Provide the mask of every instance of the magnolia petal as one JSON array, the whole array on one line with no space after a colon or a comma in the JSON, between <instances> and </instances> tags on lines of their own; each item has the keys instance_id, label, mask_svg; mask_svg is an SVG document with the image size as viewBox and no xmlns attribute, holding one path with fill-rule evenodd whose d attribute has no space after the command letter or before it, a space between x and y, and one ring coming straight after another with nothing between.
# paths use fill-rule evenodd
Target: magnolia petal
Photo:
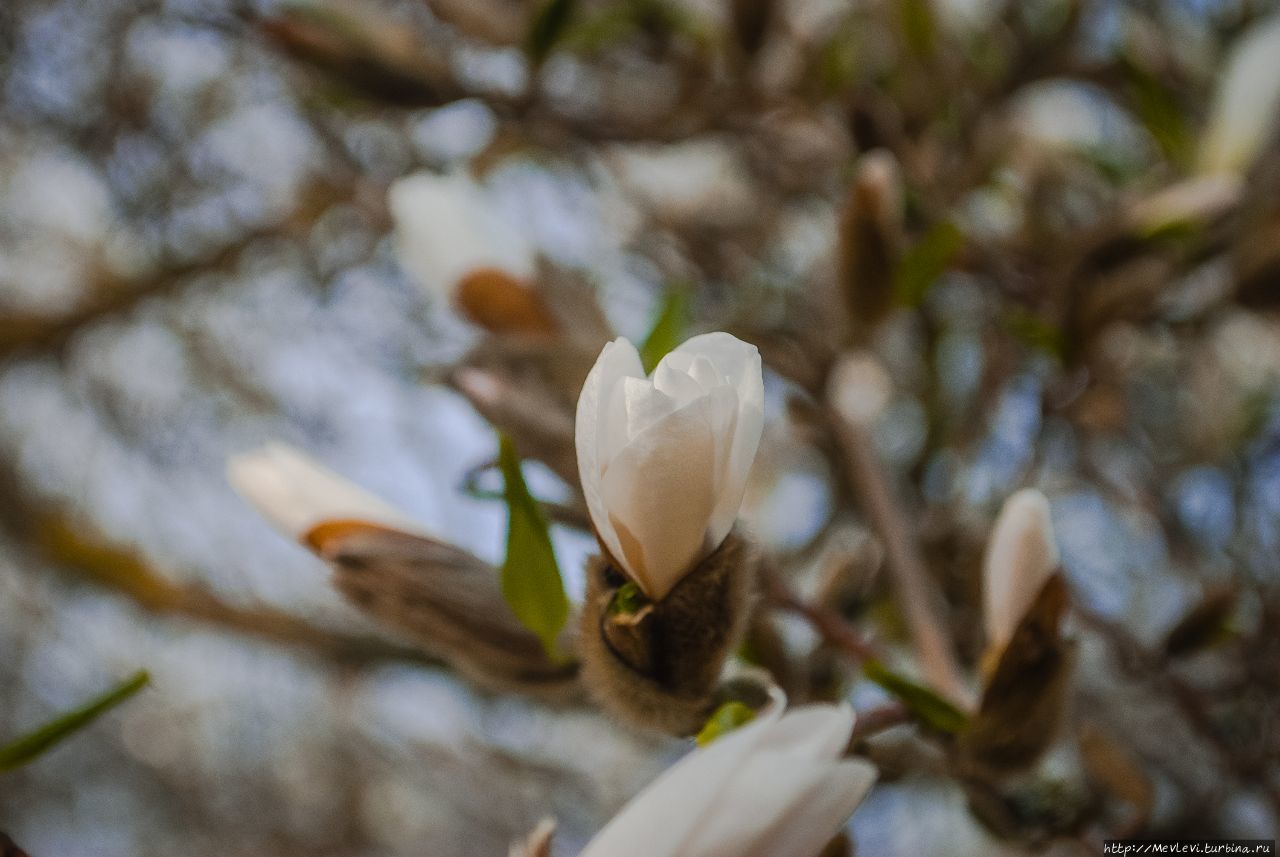
<instances>
[{"instance_id":1,"label":"magnolia petal","mask_svg":"<svg viewBox=\"0 0 1280 857\"><path fill-rule=\"evenodd\" d=\"M645 377L639 353L632 344L624 338L620 337L606 345L588 375L578 401L575 423L575 441L580 479L589 515L600 539L616 560L621 560L621 548L617 534L610 522L601 487L604 466L608 460L602 456L601 424L607 416L602 410L607 398L615 388L621 388L620 379L631 377Z\"/></svg>"},{"instance_id":2,"label":"magnolia petal","mask_svg":"<svg viewBox=\"0 0 1280 857\"><path fill-rule=\"evenodd\" d=\"M1034 489L1024 489L1009 497L995 522L984 562L984 613L989 644L1000 649L1007 643L1025 613L1059 564L1059 554L1054 538L1049 503L1042 493Z\"/></svg>"},{"instance_id":3,"label":"magnolia petal","mask_svg":"<svg viewBox=\"0 0 1280 857\"><path fill-rule=\"evenodd\" d=\"M600 489L611 519L634 538L626 557L617 557L650 598L661 599L703 553L706 529L715 505L714 480L715 431L714 422L721 397L732 392L722 388L673 413L652 426L631 441L608 467Z\"/></svg>"},{"instance_id":4,"label":"magnolia petal","mask_svg":"<svg viewBox=\"0 0 1280 857\"><path fill-rule=\"evenodd\" d=\"M1258 155L1280 112L1280 16L1272 16L1252 26L1234 45L1224 68L1214 100L1200 155L1200 168L1207 172L1245 172Z\"/></svg>"},{"instance_id":5,"label":"magnolia petal","mask_svg":"<svg viewBox=\"0 0 1280 857\"><path fill-rule=\"evenodd\" d=\"M848 741L854 721L852 709L846 706L812 706L790 712L770 727L749 758L744 761L681 853L703 857L755 854L758 848L795 838L786 834L800 831L792 819L801 808L819 800ZM821 845L835 833L851 811L814 834ZM791 857L806 857L799 848L785 852Z\"/></svg>"},{"instance_id":6,"label":"magnolia petal","mask_svg":"<svg viewBox=\"0 0 1280 857\"><path fill-rule=\"evenodd\" d=\"M738 853L737 857L813 857L841 830L870 790L878 776L874 765L861 760L847 759L827 766L818 787L793 804L788 815L768 834L762 836Z\"/></svg>"},{"instance_id":7,"label":"magnolia petal","mask_svg":"<svg viewBox=\"0 0 1280 857\"><path fill-rule=\"evenodd\" d=\"M376 496L330 470L300 451L284 444L274 443L257 450L232 456L227 465L228 480L237 491L282 532L299 540L317 525L327 521L361 521L419 535L428 535L422 525Z\"/></svg>"},{"instance_id":8,"label":"magnolia petal","mask_svg":"<svg viewBox=\"0 0 1280 857\"><path fill-rule=\"evenodd\" d=\"M635 798L588 844L579 857L691 857L682 848L702 822L706 812L719 798L727 784L755 750L770 728L783 715L779 706L762 711L755 720L704 748L693 751L657 778Z\"/></svg>"},{"instance_id":9,"label":"magnolia petal","mask_svg":"<svg viewBox=\"0 0 1280 857\"><path fill-rule=\"evenodd\" d=\"M500 270L519 280L532 280L536 274L536 253L531 243L515 230L486 203L482 187L466 173L458 172L443 175L421 172L399 179L388 190L388 203L395 225L397 253L405 269L422 287L447 298L468 273L485 268Z\"/></svg>"}]
</instances>

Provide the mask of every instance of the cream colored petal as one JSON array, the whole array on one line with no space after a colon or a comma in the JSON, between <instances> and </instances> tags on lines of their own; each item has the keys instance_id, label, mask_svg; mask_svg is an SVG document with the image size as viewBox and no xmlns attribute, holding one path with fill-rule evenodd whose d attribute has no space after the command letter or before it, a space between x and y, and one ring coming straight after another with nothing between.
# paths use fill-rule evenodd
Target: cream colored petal
<instances>
[{"instance_id":1,"label":"cream colored petal","mask_svg":"<svg viewBox=\"0 0 1280 857\"><path fill-rule=\"evenodd\" d=\"M319 523L336 520L358 520L421 535L429 535L422 525L376 496L333 472L298 450L276 442L261 449L232 456L227 467L228 478L233 487L281 531L294 538L301 538Z\"/></svg>"},{"instance_id":2,"label":"cream colored petal","mask_svg":"<svg viewBox=\"0 0 1280 857\"><path fill-rule=\"evenodd\" d=\"M785 852L792 857L809 857L797 841L806 834L815 841L814 852L835 834L866 791L862 789L851 795L824 795L833 776L838 776L835 764L847 745L854 720L850 707L823 705L794 710L770 727L748 759L741 765L681 853L703 857L771 853L771 845L789 843L794 850ZM794 819L813 803L822 803L824 811L808 819L822 829L805 831ZM831 818L831 808L837 809L850 808L841 818Z\"/></svg>"},{"instance_id":3,"label":"cream colored petal","mask_svg":"<svg viewBox=\"0 0 1280 857\"><path fill-rule=\"evenodd\" d=\"M635 347L625 338L620 337L605 345L588 375L578 400L575 422L575 442L581 483L590 518L605 546L615 558L621 560L622 553L617 534L610 521L601 486L602 477L607 461L601 454L601 424L606 421L609 402L616 390L620 394L623 379L644 376L641 360ZM621 410L622 417L625 426L625 410ZM616 408L624 407L619 399Z\"/></svg>"},{"instance_id":4,"label":"cream colored petal","mask_svg":"<svg viewBox=\"0 0 1280 857\"><path fill-rule=\"evenodd\" d=\"M578 857L698 857L682 850L681 846L690 838L737 771L756 749L759 743L782 713L779 707L762 712L756 720L701 749L692 752L661 775L628 804L587 846Z\"/></svg>"},{"instance_id":5,"label":"cream colored petal","mask_svg":"<svg viewBox=\"0 0 1280 857\"><path fill-rule=\"evenodd\" d=\"M610 463L601 483L601 492L613 526L618 533L623 555L619 556L634 579L652 599L661 599L702 555L707 527L714 507L715 432L714 423L719 396L715 393L694 401L648 428L636 438Z\"/></svg>"},{"instance_id":6,"label":"cream colored petal","mask_svg":"<svg viewBox=\"0 0 1280 857\"><path fill-rule=\"evenodd\" d=\"M1054 538L1049 505L1044 495L1036 489L1024 489L1014 494L1007 500L996 521L987 549L984 565L985 598L984 613L989 645L1002 648L1006 644L1029 607L1059 564L1059 554Z\"/></svg>"},{"instance_id":7,"label":"cream colored petal","mask_svg":"<svg viewBox=\"0 0 1280 857\"><path fill-rule=\"evenodd\" d=\"M817 787L793 804L789 813L773 828L762 834L735 857L813 857L843 828L872 787L877 777L875 766L861 760L847 759L826 766Z\"/></svg>"},{"instance_id":8,"label":"cream colored petal","mask_svg":"<svg viewBox=\"0 0 1280 857\"><path fill-rule=\"evenodd\" d=\"M482 189L468 174L460 172L441 175L424 172L405 177L393 183L388 193L388 205L394 221L397 253L405 269L420 286L443 297L451 297L455 287L466 274L481 268L497 268L518 279L530 280L536 275L536 253L531 243L491 209Z\"/></svg>"},{"instance_id":9,"label":"cream colored petal","mask_svg":"<svg viewBox=\"0 0 1280 857\"><path fill-rule=\"evenodd\" d=\"M1272 16L1253 25L1235 44L1223 68L1200 153L1200 166L1204 171L1244 173L1254 161L1270 133L1274 131L1280 108L1280 16Z\"/></svg>"}]
</instances>

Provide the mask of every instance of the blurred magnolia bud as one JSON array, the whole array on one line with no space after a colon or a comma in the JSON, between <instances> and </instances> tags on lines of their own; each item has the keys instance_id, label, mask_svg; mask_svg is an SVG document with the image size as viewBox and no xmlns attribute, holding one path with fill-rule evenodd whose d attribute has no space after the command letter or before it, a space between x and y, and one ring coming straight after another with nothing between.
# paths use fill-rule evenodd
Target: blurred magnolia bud
<instances>
[{"instance_id":1,"label":"blurred magnolia bud","mask_svg":"<svg viewBox=\"0 0 1280 857\"><path fill-rule=\"evenodd\" d=\"M870 426L879 418L891 400L893 389L892 381L882 363L873 355L868 352L850 352L839 357L832 369L828 382L828 399L842 418L855 425Z\"/></svg>"},{"instance_id":2,"label":"blurred magnolia bud","mask_svg":"<svg viewBox=\"0 0 1280 857\"><path fill-rule=\"evenodd\" d=\"M868 153L859 160L840 225L839 246L840 275L853 327L863 338L892 309L894 273L903 244L903 197L902 180L896 159L889 151L879 149Z\"/></svg>"},{"instance_id":3,"label":"blurred magnolia bud","mask_svg":"<svg viewBox=\"0 0 1280 857\"><path fill-rule=\"evenodd\" d=\"M605 346L588 376L578 401L575 438L581 484L595 532L610 558L652 600L660 602L695 565L719 546L734 525L763 427L763 387L760 357L755 347L719 331L692 338L664 357L650 378L646 378L637 349L623 337Z\"/></svg>"},{"instance_id":4,"label":"blurred magnolia bud","mask_svg":"<svg viewBox=\"0 0 1280 857\"><path fill-rule=\"evenodd\" d=\"M558 327L534 287L537 277L537 254L532 244L498 216L485 199L483 190L470 176L462 172L440 175L422 172L398 180L389 188L389 206L394 220L398 255L403 266L421 287L452 303L468 320L495 333L551 333Z\"/></svg>"},{"instance_id":5,"label":"blurred magnolia bud","mask_svg":"<svg viewBox=\"0 0 1280 857\"><path fill-rule=\"evenodd\" d=\"M276 527L288 536L305 543L314 529L320 525L343 521L354 521L412 533L425 534L424 528L410 517L371 493L331 471L297 449L278 443L272 443L260 449L233 456L228 462L228 478L233 487Z\"/></svg>"},{"instance_id":6,"label":"blurred magnolia bud","mask_svg":"<svg viewBox=\"0 0 1280 857\"><path fill-rule=\"evenodd\" d=\"M754 721L686 756L641 792L588 844L580 857L815 857L834 838L874 783L876 769L866 761L843 758L855 718L849 706L809 706L783 714L780 705L760 713Z\"/></svg>"},{"instance_id":7,"label":"blurred magnolia bud","mask_svg":"<svg viewBox=\"0 0 1280 857\"><path fill-rule=\"evenodd\" d=\"M1038 760L1055 740L1067 703L1067 693L1074 660L1074 645L1062 637L1062 622L1069 604L1067 588L1060 574L1051 574L1035 596L1000 655L997 664L984 690L979 708L960 737L961 758L970 773L998 776L1022 771Z\"/></svg>"},{"instance_id":8,"label":"blurred magnolia bud","mask_svg":"<svg viewBox=\"0 0 1280 857\"><path fill-rule=\"evenodd\" d=\"M1268 137L1277 130L1277 120L1280 115L1280 16L1273 16L1257 23L1239 38L1224 66L1214 99L1200 154L1200 166L1203 171L1244 173L1257 157Z\"/></svg>"},{"instance_id":9,"label":"blurred magnolia bud","mask_svg":"<svg viewBox=\"0 0 1280 857\"><path fill-rule=\"evenodd\" d=\"M727 659L742 641L751 613L754 585L755 560L743 538L731 533L716 551L696 565L659 601L651 601L605 557L597 557L588 569L587 590L580 617L577 648L582 659L582 679L589 693L602 707L620 719L638 728L678 735L694 735L716 706L719 681Z\"/></svg>"},{"instance_id":10,"label":"blurred magnolia bud","mask_svg":"<svg viewBox=\"0 0 1280 857\"><path fill-rule=\"evenodd\" d=\"M544 818L529 835L519 842L513 843L509 851L509 857L551 857L551 843L556 827L556 822L554 818Z\"/></svg>"},{"instance_id":11,"label":"blurred magnolia bud","mask_svg":"<svg viewBox=\"0 0 1280 857\"><path fill-rule=\"evenodd\" d=\"M425 534L424 528L383 501L286 445L274 444L263 449L233 457L228 468L231 484L281 530L308 546L332 567L334 585L349 602L386 626L407 636L484 688L530 694L552 700L567 700L577 694L577 664L550 661L540 640L517 619L504 599L497 570L469 553Z\"/></svg>"},{"instance_id":12,"label":"blurred magnolia bud","mask_svg":"<svg viewBox=\"0 0 1280 857\"><path fill-rule=\"evenodd\" d=\"M1055 542L1048 501L1042 493L1034 489L1024 489L1011 496L1003 506L992 531L984 562L984 612L990 657L998 657L1059 563L1059 553Z\"/></svg>"}]
</instances>

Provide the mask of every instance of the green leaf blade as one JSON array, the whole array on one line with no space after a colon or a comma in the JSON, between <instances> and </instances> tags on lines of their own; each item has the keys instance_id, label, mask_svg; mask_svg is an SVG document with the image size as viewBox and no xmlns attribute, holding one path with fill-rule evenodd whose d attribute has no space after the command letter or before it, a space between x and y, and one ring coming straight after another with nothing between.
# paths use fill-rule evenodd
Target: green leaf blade
<instances>
[{"instance_id":1,"label":"green leaf blade","mask_svg":"<svg viewBox=\"0 0 1280 857\"><path fill-rule=\"evenodd\" d=\"M99 696L79 707L61 715L43 725L0 748L0 772L8 771L29 763L53 747L89 725L100 716L133 696L149 683L150 677L146 671L139 671Z\"/></svg>"},{"instance_id":2,"label":"green leaf blade","mask_svg":"<svg viewBox=\"0 0 1280 857\"><path fill-rule=\"evenodd\" d=\"M665 355L669 353L681 343L687 323L689 296L687 288L681 285L673 285L667 291L660 309L650 332L639 349L643 367L646 373L651 373Z\"/></svg>"},{"instance_id":3,"label":"green leaf blade","mask_svg":"<svg viewBox=\"0 0 1280 857\"><path fill-rule=\"evenodd\" d=\"M732 700L720 705L707 721L695 738L697 746L704 747L734 730L754 720L756 716L756 712L744 703L736 700Z\"/></svg>"},{"instance_id":4,"label":"green leaf blade","mask_svg":"<svg viewBox=\"0 0 1280 857\"><path fill-rule=\"evenodd\" d=\"M527 39L527 51L531 59L536 63L542 62L562 39L573 16L577 5L576 0L546 0L537 13L530 27Z\"/></svg>"},{"instance_id":5,"label":"green leaf blade","mask_svg":"<svg viewBox=\"0 0 1280 857\"><path fill-rule=\"evenodd\" d=\"M867 661L863 667L866 677L900 700L925 725L943 734L956 734L964 730L968 723L968 715L930 689L889 670L877 661Z\"/></svg>"},{"instance_id":6,"label":"green leaf blade","mask_svg":"<svg viewBox=\"0 0 1280 857\"><path fill-rule=\"evenodd\" d=\"M900 304L910 307L919 305L929 288L945 271L955 256L964 246L965 236L958 226L950 221L941 221L928 230L918 241L903 254L895 271L893 285L895 296Z\"/></svg>"},{"instance_id":7,"label":"green leaf blade","mask_svg":"<svg viewBox=\"0 0 1280 857\"><path fill-rule=\"evenodd\" d=\"M548 521L529 491L524 479L519 456L510 440L504 436L500 438L499 465L503 476L509 513L506 556L501 571L501 586L504 598L518 619L539 638L550 659L557 662L565 659L557 644L557 638L569 617L569 604L550 537Z\"/></svg>"}]
</instances>

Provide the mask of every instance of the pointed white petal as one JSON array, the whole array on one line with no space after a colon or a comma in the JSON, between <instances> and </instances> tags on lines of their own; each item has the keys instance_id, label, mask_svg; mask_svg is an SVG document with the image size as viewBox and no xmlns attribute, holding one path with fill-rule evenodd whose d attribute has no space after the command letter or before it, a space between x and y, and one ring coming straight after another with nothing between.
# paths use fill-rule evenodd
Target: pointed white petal
<instances>
[{"instance_id":1,"label":"pointed white petal","mask_svg":"<svg viewBox=\"0 0 1280 857\"><path fill-rule=\"evenodd\" d=\"M608 417L609 400L616 388L620 398L623 378L644 377L641 360L635 347L624 337L605 345L587 378L578 400L575 424L575 442L581 483L590 518L602 542L615 558L622 562L621 545L610 521L601 486L603 471L610 460L602 455L601 423ZM617 406L625 424L625 409L619 397Z\"/></svg>"},{"instance_id":2,"label":"pointed white petal","mask_svg":"<svg viewBox=\"0 0 1280 857\"><path fill-rule=\"evenodd\" d=\"M1235 44L1225 65L1214 100L1200 156L1201 169L1208 172L1245 172L1258 155L1280 112L1280 16L1272 16L1253 25Z\"/></svg>"},{"instance_id":3,"label":"pointed white petal","mask_svg":"<svg viewBox=\"0 0 1280 857\"><path fill-rule=\"evenodd\" d=\"M618 557L626 563L630 573L651 599L662 599L702 554L707 526L714 508L715 435L713 425L716 395L700 398L656 423L632 440L609 466L602 481L601 491L624 555Z\"/></svg>"},{"instance_id":4,"label":"pointed white petal","mask_svg":"<svg viewBox=\"0 0 1280 857\"><path fill-rule=\"evenodd\" d=\"M781 709L775 708L761 713L756 720L716 741L704 749L695 750L660 776L626 806L587 846L579 857L698 857L683 851L681 845L690 838L737 771L756 749L760 741L781 715Z\"/></svg>"},{"instance_id":5,"label":"pointed white petal","mask_svg":"<svg viewBox=\"0 0 1280 857\"><path fill-rule=\"evenodd\" d=\"M1034 489L1024 489L1014 494L1007 500L996 521L987 550L984 565L985 600L984 611L989 645L1003 647L1048 579L1059 565L1059 555L1054 537L1048 501L1042 493Z\"/></svg>"},{"instance_id":6,"label":"pointed white petal","mask_svg":"<svg viewBox=\"0 0 1280 857\"><path fill-rule=\"evenodd\" d=\"M336 520L357 520L421 535L429 534L419 523L376 496L330 470L298 450L283 444L276 443L254 451L232 456L228 463L228 478L232 486L279 529L291 537L300 538L321 522Z\"/></svg>"}]
</instances>

